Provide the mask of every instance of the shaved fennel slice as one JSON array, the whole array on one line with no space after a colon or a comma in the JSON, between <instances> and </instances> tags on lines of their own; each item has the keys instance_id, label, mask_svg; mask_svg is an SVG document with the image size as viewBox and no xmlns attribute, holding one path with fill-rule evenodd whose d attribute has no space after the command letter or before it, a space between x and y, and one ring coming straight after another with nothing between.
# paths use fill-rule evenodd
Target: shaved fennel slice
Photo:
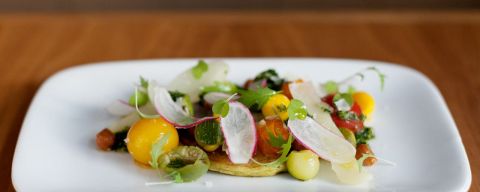
<instances>
[{"instance_id":1,"label":"shaved fennel slice","mask_svg":"<svg viewBox=\"0 0 480 192\"><path fill-rule=\"evenodd\" d=\"M329 111L332 111L332 108L326 103L322 101L320 97L315 90L313 83L310 80L309 82L299 83L293 83L289 84L289 88L293 98L298 99L304 103L307 108L308 113L312 115L315 121L316 121L321 125L326 128L333 133L343 138L343 136L333 121L330 115Z\"/></svg>"},{"instance_id":2,"label":"shaved fennel slice","mask_svg":"<svg viewBox=\"0 0 480 192\"><path fill-rule=\"evenodd\" d=\"M135 111L135 108L129 105L128 102L121 100L117 100L113 102L106 108L109 113L116 116L124 116L129 114L134 111Z\"/></svg>"},{"instance_id":3,"label":"shaved fennel slice","mask_svg":"<svg viewBox=\"0 0 480 192\"><path fill-rule=\"evenodd\" d=\"M130 127L131 125L141 119L140 118L140 117L136 111L134 111L129 114L116 121L115 121L107 128L109 129L113 132L115 133L116 132L122 131ZM155 109L153 105L149 102L148 103L138 109L144 113L149 114L157 114Z\"/></svg>"},{"instance_id":4,"label":"shaved fennel slice","mask_svg":"<svg viewBox=\"0 0 480 192\"><path fill-rule=\"evenodd\" d=\"M333 170L337 176L341 183L353 185L363 183L368 181L372 179L372 175L369 173L364 169L360 169L359 165L355 159L353 159L349 162L340 164L336 163L331 163L332 167L332 171Z\"/></svg>"},{"instance_id":5,"label":"shaved fennel slice","mask_svg":"<svg viewBox=\"0 0 480 192\"><path fill-rule=\"evenodd\" d=\"M162 87L158 86L152 81L149 85L148 91L150 99L159 115L167 121L172 124L177 128L189 128L194 126L202 122L210 119L214 119L216 117L205 117L200 119L196 119L196 118L189 115L188 112L184 111L181 106L174 102L169 93L168 90Z\"/></svg>"},{"instance_id":6,"label":"shaved fennel slice","mask_svg":"<svg viewBox=\"0 0 480 192\"><path fill-rule=\"evenodd\" d=\"M199 101L200 87L212 85L216 81L222 82L226 80L227 75L228 71L228 65L222 61L208 61L207 63L208 67L207 71L204 73L202 75L199 79L195 78L192 72L192 68L190 68L185 71L181 73L172 80L168 86L168 90L174 90L179 91L188 95L193 103L197 102Z\"/></svg>"},{"instance_id":7,"label":"shaved fennel slice","mask_svg":"<svg viewBox=\"0 0 480 192\"><path fill-rule=\"evenodd\" d=\"M247 164L253 155L257 141L255 122L248 108L242 104L238 102L229 102L229 111L226 117L222 118L221 119L220 123L227 147L227 153L231 162L235 164Z\"/></svg>"},{"instance_id":8,"label":"shaved fennel slice","mask_svg":"<svg viewBox=\"0 0 480 192\"><path fill-rule=\"evenodd\" d=\"M216 102L220 100L225 100L229 98L230 98L231 94L229 94L218 92L212 92L205 94L203 97L206 103L213 105ZM239 98L240 97L236 95L231 99L234 100L235 100Z\"/></svg>"},{"instance_id":9,"label":"shaved fennel slice","mask_svg":"<svg viewBox=\"0 0 480 192\"><path fill-rule=\"evenodd\" d=\"M291 132L299 142L322 158L329 161L333 163L347 163L356 158L355 157L356 149L347 141L342 137L338 136L319 124L308 116L305 120L294 119L288 121L288 126Z\"/></svg>"}]
</instances>

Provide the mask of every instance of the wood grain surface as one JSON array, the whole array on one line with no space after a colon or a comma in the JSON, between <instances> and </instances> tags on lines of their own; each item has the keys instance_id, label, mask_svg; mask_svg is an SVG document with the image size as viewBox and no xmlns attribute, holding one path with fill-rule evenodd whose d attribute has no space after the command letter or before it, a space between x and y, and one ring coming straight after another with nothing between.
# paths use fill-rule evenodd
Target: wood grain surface
<instances>
[{"instance_id":1,"label":"wood grain surface","mask_svg":"<svg viewBox=\"0 0 480 192\"><path fill-rule=\"evenodd\" d=\"M155 12L141 13L123 12L101 13L97 12L85 13L0 13L0 186L2 191L14 191L11 181L11 164L18 135L25 114L33 96L43 81L56 72L67 67L93 62L116 60L153 58L206 57L331 57L368 59L392 62L412 67L426 74L438 86L446 100L459 129L470 160L473 177L471 191L480 191L480 132L480 11L443 11L439 12L417 11L379 11L295 12L221 12L217 11L187 12Z\"/></svg>"}]
</instances>

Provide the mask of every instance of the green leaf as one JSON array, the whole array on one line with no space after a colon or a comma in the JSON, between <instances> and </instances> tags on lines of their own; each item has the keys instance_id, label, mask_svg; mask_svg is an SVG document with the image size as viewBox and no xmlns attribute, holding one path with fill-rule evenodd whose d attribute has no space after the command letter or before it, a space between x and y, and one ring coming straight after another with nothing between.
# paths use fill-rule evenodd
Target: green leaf
<instances>
[{"instance_id":1,"label":"green leaf","mask_svg":"<svg viewBox=\"0 0 480 192\"><path fill-rule=\"evenodd\" d=\"M201 87L200 90L201 88L202 93L216 92L220 92L230 94L236 93L238 88L237 87L234 83L228 81L222 82L216 81L215 80L214 85Z\"/></svg>"},{"instance_id":2,"label":"green leaf","mask_svg":"<svg viewBox=\"0 0 480 192\"><path fill-rule=\"evenodd\" d=\"M183 183L184 182L182 178L180 173L178 172L174 172L173 176L175 184L176 183Z\"/></svg>"},{"instance_id":3,"label":"green leaf","mask_svg":"<svg viewBox=\"0 0 480 192\"><path fill-rule=\"evenodd\" d=\"M249 107L251 107L256 104L258 109L261 109L266 102L267 102L270 97L278 93L278 92L268 88L260 88L254 91L250 90L239 90L241 96L238 101Z\"/></svg>"},{"instance_id":4,"label":"green leaf","mask_svg":"<svg viewBox=\"0 0 480 192\"><path fill-rule=\"evenodd\" d=\"M356 88L354 86L350 85L348 87L347 93L351 94L355 94L353 93L356 92Z\"/></svg>"},{"instance_id":5,"label":"green leaf","mask_svg":"<svg viewBox=\"0 0 480 192\"><path fill-rule=\"evenodd\" d=\"M284 81L284 79L280 78L277 72L273 69L270 69L266 70L257 75L254 79L254 81L259 81L263 79L267 80L267 87L268 87L275 90L281 90L281 87Z\"/></svg>"},{"instance_id":6,"label":"green leaf","mask_svg":"<svg viewBox=\"0 0 480 192\"><path fill-rule=\"evenodd\" d=\"M217 114L221 116L222 117L226 117L228 115L229 109L229 105L227 101L223 100L218 100L220 101L215 102L213 106L212 105L212 110L214 114Z\"/></svg>"},{"instance_id":7,"label":"green leaf","mask_svg":"<svg viewBox=\"0 0 480 192\"><path fill-rule=\"evenodd\" d=\"M355 133L355 137L356 137L357 144L367 144L368 142L369 141L375 138L375 135L372 128L370 127L365 127L363 130L357 133Z\"/></svg>"},{"instance_id":8,"label":"green leaf","mask_svg":"<svg viewBox=\"0 0 480 192\"><path fill-rule=\"evenodd\" d=\"M149 99L148 94L142 91L136 90L135 91L130 97L129 100L129 105L134 106L136 105L141 106L145 105L148 101Z\"/></svg>"},{"instance_id":9,"label":"green leaf","mask_svg":"<svg viewBox=\"0 0 480 192\"><path fill-rule=\"evenodd\" d=\"M323 85L325 92L326 90L327 94L333 94L338 92L338 83L334 81L328 81Z\"/></svg>"},{"instance_id":10,"label":"green leaf","mask_svg":"<svg viewBox=\"0 0 480 192\"><path fill-rule=\"evenodd\" d=\"M255 163L264 166L273 167L277 167L287 161L288 158L287 157L289 152L290 152L293 140L293 136L290 134L288 138L287 142L282 145L281 146L282 150L281 151L281 156L277 159L271 162L267 163L263 163L259 162L252 158L251 160Z\"/></svg>"},{"instance_id":11,"label":"green leaf","mask_svg":"<svg viewBox=\"0 0 480 192\"><path fill-rule=\"evenodd\" d=\"M384 88L385 80L386 75L384 74L379 70L375 67L372 66L372 67L367 68L367 70L371 70L377 73L378 76L380 80L381 89L383 92Z\"/></svg>"},{"instance_id":12,"label":"green leaf","mask_svg":"<svg viewBox=\"0 0 480 192\"><path fill-rule=\"evenodd\" d=\"M208 65L205 61L201 60L199 60L198 64L194 67L191 69L193 75L195 79L200 79L203 75L204 73L208 71Z\"/></svg>"},{"instance_id":13,"label":"green leaf","mask_svg":"<svg viewBox=\"0 0 480 192\"><path fill-rule=\"evenodd\" d=\"M351 111L338 111L337 113L339 118L343 120L351 121L354 120L361 120L359 116L355 113Z\"/></svg>"},{"instance_id":14,"label":"green leaf","mask_svg":"<svg viewBox=\"0 0 480 192\"><path fill-rule=\"evenodd\" d=\"M177 101L178 98L185 97L186 94L183 93L178 91L168 91L173 101Z\"/></svg>"},{"instance_id":15,"label":"green leaf","mask_svg":"<svg viewBox=\"0 0 480 192\"><path fill-rule=\"evenodd\" d=\"M163 149L170 136L170 133L166 134L168 135L163 135L158 141L153 144L150 152L151 157L151 161L148 163L150 164L152 168L156 169L159 168L158 159L163 153L164 152Z\"/></svg>"},{"instance_id":16,"label":"green leaf","mask_svg":"<svg viewBox=\"0 0 480 192\"><path fill-rule=\"evenodd\" d=\"M297 119L304 120L307 116L307 110L305 104L301 101L297 99L293 99L290 103L287 110L289 118L290 119Z\"/></svg>"},{"instance_id":17,"label":"green leaf","mask_svg":"<svg viewBox=\"0 0 480 192\"><path fill-rule=\"evenodd\" d=\"M269 136L269 142L272 146L277 147L283 147L281 146L287 142L287 140L286 140L281 136L283 135L276 136L270 131L267 130L267 132Z\"/></svg>"},{"instance_id":18,"label":"green leaf","mask_svg":"<svg viewBox=\"0 0 480 192\"><path fill-rule=\"evenodd\" d=\"M149 84L147 80L141 76L140 77L140 83L141 87L146 88L144 89L148 89L148 86Z\"/></svg>"}]
</instances>

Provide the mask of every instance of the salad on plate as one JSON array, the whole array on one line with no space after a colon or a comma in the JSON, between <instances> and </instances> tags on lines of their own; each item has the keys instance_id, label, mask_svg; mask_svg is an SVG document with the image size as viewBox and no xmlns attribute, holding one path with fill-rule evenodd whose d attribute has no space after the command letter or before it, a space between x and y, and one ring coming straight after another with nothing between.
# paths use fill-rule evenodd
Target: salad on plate
<instances>
[{"instance_id":1,"label":"salad on plate","mask_svg":"<svg viewBox=\"0 0 480 192\"><path fill-rule=\"evenodd\" d=\"M273 176L282 172L287 172L294 178L300 180L309 180L315 177L320 170L332 169L341 184L358 184L370 181L372 177L367 168L374 166L379 159L373 152L368 142L375 138L374 129L368 125L375 108L375 100L369 93L356 89L354 84L359 83L368 72L378 75L383 90L385 75L374 67L369 67L350 76L341 81L314 82L300 78L286 78L281 76L273 69L268 69L246 80L242 86L227 80L229 69L227 64L221 61L207 61L200 60L195 66L179 74L168 85L141 77L130 98L121 99L114 102L106 109L119 119L96 134L96 142L98 149L106 151L128 152L136 163L159 171L159 182L155 184L193 182L210 171L236 176L257 177ZM320 159L328 161L330 167L320 166Z\"/></svg>"}]
</instances>

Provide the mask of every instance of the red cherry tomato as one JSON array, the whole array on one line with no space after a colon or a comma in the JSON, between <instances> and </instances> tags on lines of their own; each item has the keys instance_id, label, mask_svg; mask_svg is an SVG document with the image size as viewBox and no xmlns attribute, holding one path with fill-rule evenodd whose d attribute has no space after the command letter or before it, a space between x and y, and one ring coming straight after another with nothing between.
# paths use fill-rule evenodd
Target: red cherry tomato
<instances>
[{"instance_id":1,"label":"red cherry tomato","mask_svg":"<svg viewBox=\"0 0 480 192\"><path fill-rule=\"evenodd\" d=\"M346 128L354 132L355 133L360 131L364 129L364 125L362 120L347 120L341 119L338 115L337 111L333 103L333 99L334 95L328 95L321 99L335 109L334 110L331 116L332 116L332 120L333 120L337 127L341 127ZM359 117L363 114L362 113L360 106L355 102L352 106L350 110L350 111L354 113Z\"/></svg>"}]
</instances>

